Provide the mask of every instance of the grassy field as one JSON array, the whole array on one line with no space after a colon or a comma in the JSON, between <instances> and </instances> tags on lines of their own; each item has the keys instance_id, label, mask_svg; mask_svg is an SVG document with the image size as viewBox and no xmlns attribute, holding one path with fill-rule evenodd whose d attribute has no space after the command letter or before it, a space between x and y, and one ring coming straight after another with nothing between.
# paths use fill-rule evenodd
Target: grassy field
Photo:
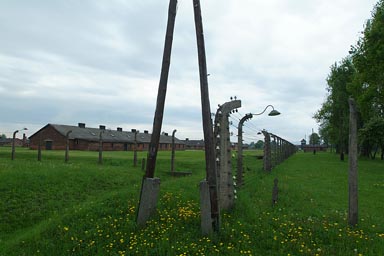
<instances>
[{"instance_id":1,"label":"grassy field","mask_svg":"<svg viewBox=\"0 0 384 256\"><path fill-rule=\"evenodd\" d=\"M137 228L135 220L142 176L141 161L138 167L133 167L133 152L104 152L104 165L97 165L97 152L70 152L70 163L64 163L64 151L43 151L42 162L37 162L37 151L16 148L16 160L10 161L10 148L0 148L0 255L295 255L382 255L384 251L384 162L379 160L374 161L361 159L359 163L359 225L351 229L347 224L348 194L347 173L349 163L339 161L338 156L330 153L298 153L279 165L268 175L261 170L262 161L255 157L261 152L245 151L245 185L237 190L238 199L232 211L222 213L220 233L207 237L200 234L199 192L198 184L205 176L204 152L198 151L176 152L176 171L192 171L192 175L187 177L173 177L168 175L170 168L170 152L159 152L156 174L161 180L161 188L157 214L144 228ZM273 178L279 178L279 202L273 207L271 203ZM146 152L139 152L139 159L145 158Z\"/></svg>"}]
</instances>

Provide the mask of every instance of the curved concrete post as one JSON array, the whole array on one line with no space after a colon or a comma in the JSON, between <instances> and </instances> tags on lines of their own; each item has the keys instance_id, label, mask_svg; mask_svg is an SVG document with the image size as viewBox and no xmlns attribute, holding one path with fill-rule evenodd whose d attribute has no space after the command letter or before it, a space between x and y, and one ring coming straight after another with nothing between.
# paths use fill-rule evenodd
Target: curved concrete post
<instances>
[{"instance_id":1,"label":"curved concrete post","mask_svg":"<svg viewBox=\"0 0 384 256\"><path fill-rule=\"evenodd\" d=\"M232 100L234 101L227 102L220 106L217 111L215 120L216 150L216 157L217 171L218 183L219 199L220 209L229 209L233 207L234 203L234 192L233 175L231 167L231 148L229 128L229 122L228 118L231 111L240 107L241 107L241 100Z\"/></svg>"}]
</instances>

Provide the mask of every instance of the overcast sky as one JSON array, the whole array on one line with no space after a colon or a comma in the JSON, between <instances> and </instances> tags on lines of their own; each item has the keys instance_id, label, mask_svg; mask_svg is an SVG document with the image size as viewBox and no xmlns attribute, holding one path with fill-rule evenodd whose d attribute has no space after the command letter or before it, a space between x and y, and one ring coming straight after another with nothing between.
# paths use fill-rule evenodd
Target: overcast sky
<instances>
[{"instance_id":1,"label":"overcast sky","mask_svg":"<svg viewBox=\"0 0 384 256\"><path fill-rule=\"evenodd\" d=\"M121 127L125 130L135 129L151 131L153 122L163 51L169 0L0 0L0 133L11 137L14 130L27 127L27 137L48 123L75 125L81 121L90 127L97 127L101 124L111 129ZM269 108L263 115L255 116L244 125L245 142L256 141L263 138L257 135L258 130L265 129L295 143L308 136L313 129L317 133L317 125L312 116L320 107L326 96L326 78L332 64L346 56L351 45L355 44L375 4L376 0L201 0L207 59L211 112L216 112L218 105L229 101L231 96L235 96L242 101L242 107L230 117L232 141L236 141L238 120L247 113L258 113L271 103L282 115L274 117L268 117ZM203 139L199 77L192 0L180 0L178 6L165 110L162 130L170 133L177 128L176 136L180 139Z\"/></svg>"}]
</instances>

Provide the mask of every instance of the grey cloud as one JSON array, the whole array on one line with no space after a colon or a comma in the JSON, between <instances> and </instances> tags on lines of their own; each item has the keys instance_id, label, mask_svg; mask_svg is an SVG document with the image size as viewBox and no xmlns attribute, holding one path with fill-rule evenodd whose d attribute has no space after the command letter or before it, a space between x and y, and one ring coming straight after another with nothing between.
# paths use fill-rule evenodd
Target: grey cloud
<instances>
[{"instance_id":1,"label":"grey cloud","mask_svg":"<svg viewBox=\"0 0 384 256\"><path fill-rule=\"evenodd\" d=\"M148 129L152 124L163 51L168 7L167 1L149 0L112 0L24 1L17 0L0 2L0 28L2 35L0 42L0 113L3 119L1 123L15 123L18 127L23 121L34 127L50 122L74 124L84 122L94 125L103 124L112 126L121 124ZM288 1L274 0L270 1L246 0L241 2L228 0L202 1L202 7L208 68L211 112L215 112L217 104L221 104L236 94L242 101L241 113L261 110L270 103L281 109L283 114L276 119L257 117L254 122L257 127L266 128L295 140L300 140L308 130L317 126L311 117L323 100L325 92L325 80L331 64L345 56L350 45L354 43L375 2L355 0L347 2L340 0ZM192 1L179 1L164 120L164 130L177 128L181 137L202 138L199 77Z\"/></svg>"}]
</instances>

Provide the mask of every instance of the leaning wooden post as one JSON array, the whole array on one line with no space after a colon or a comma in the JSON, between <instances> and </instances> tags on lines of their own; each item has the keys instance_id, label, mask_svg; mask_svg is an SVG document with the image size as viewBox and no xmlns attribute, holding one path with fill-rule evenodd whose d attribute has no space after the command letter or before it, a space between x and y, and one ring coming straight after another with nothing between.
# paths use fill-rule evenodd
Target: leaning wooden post
<instances>
[{"instance_id":1,"label":"leaning wooden post","mask_svg":"<svg viewBox=\"0 0 384 256\"><path fill-rule=\"evenodd\" d=\"M65 158L65 162L67 163L69 159L69 134L73 131L71 130L67 132L66 135L66 143Z\"/></svg>"},{"instance_id":2,"label":"leaning wooden post","mask_svg":"<svg viewBox=\"0 0 384 256\"><path fill-rule=\"evenodd\" d=\"M174 167L175 151L175 134L177 130L175 130L177 129L173 130L172 137L172 146L171 161L171 174L175 173L174 172Z\"/></svg>"},{"instance_id":3,"label":"leaning wooden post","mask_svg":"<svg viewBox=\"0 0 384 256\"><path fill-rule=\"evenodd\" d=\"M149 178L153 178L155 170L157 154L159 145L164 110L168 79L171 58L171 54L173 38L173 34L176 14L177 4L177 0L170 0L168 14L168 21L167 25L165 41L162 64L156 106L155 114L153 124L153 129L149 146L148 150L146 172L145 177Z\"/></svg>"},{"instance_id":4,"label":"leaning wooden post","mask_svg":"<svg viewBox=\"0 0 384 256\"><path fill-rule=\"evenodd\" d=\"M200 0L193 0L195 26L197 42L200 82L201 95L202 113L205 148L206 174L206 181L203 181L200 185L201 198L206 198L206 194L202 195L208 189L210 201L210 214L208 222L211 222L209 227L203 227L203 215L202 218L202 233L209 233L212 229L216 232L218 232L220 227L220 212L218 198L217 179L217 175L215 159L215 153L213 133L213 126L212 124L210 107L207 75L207 70L204 39L201 11Z\"/></svg>"},{"instance_id":5,"label":"leaning wooden post","mask_svg":"<svg viewBox=\"0 0 384 256\"><path fill-rule=\"evenodd\" d=\"M173 34L177 7L177 0L170 0L168 12L168 18L162 64L155 113L153 124L153 129L148 150L146 172L143 178L141 187L140 198L136 220L138 225L143 225L156 210L157 200L160 187L160 179L154 177L155 168L158 148L159 146L160 136L163 118L169 71L173 38Z\"/></svg>"},{"instance_id":6,"label":"leaning wooden post","mask_svg":"<svg viewBox=\"0 0 384 256\"><path fill-rule=\"evenodd\" d=\"M349 184L349 206L348 219L349 225L354 226L358 223L358 176L357 155L358 157L357 150L357 117L356 104L353 98L349 98L350 117L349 120L349 176L348 180Z\"/></svg>"}]
</instances>

